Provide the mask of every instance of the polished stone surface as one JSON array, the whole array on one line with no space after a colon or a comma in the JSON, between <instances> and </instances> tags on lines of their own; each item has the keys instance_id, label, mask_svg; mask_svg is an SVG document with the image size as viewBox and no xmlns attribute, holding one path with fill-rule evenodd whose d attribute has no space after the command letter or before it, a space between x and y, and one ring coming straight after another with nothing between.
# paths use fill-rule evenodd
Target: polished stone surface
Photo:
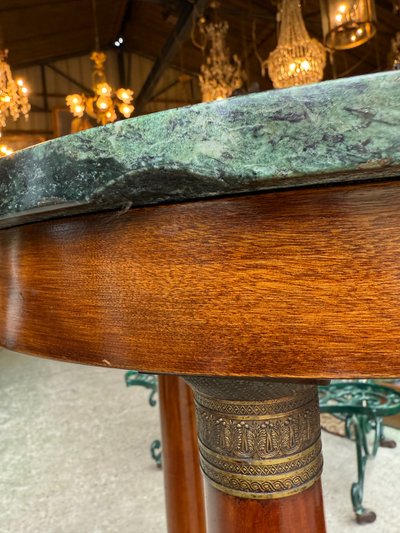
<instances>
[{"instance_id":1,"label":"polished stone surface","mask_svg":"<svg viewBox=\"0 0 400 533\"><path fill-rule=\"evenodd\" d=\"M169 201L180 201L288 187L396 177L400 174L400 72L395 71L350 78L276 91L270 91L138 117L47 142L16 153L0 161L0 225L4 226L78 212L146 205Z\"/></svg>"}]
</instances>

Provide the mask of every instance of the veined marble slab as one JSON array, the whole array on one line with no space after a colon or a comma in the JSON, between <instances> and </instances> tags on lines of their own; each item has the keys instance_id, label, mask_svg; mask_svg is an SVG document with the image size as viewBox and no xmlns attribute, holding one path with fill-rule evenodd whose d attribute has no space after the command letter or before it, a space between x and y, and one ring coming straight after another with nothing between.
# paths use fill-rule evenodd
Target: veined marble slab
<instances>
[{"instance_id":1,"label":"veined marble slab","mask_svg":"<svg viewBox=\"0 0 400 533\"><path fill-rule=\"evenodd\" d=\"M0 227L69 214L130 206L141 206L165 202L174 202L284 188L349 182L400 176L400 71L394 71L275 91L270 91L146 115L49 141L18 152L0 160Z\"/></svg>"}]
</instances>

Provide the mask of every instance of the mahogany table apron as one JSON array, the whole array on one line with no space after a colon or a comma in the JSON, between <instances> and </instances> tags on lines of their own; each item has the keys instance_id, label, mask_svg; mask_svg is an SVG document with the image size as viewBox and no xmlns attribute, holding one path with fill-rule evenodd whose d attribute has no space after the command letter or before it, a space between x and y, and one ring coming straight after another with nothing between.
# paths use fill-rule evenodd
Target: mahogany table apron
<instances>
[{"instance_id":1,"label":"mahogany table apron","mask_svg":"<svg viewBox=\"0 0 400 533\"><path fill-rule=\"evenodd\" d=\"M207 481L207 526L210 533L298 532L321 533L325 531L320 481L322 465L318 406L315 381L323 378L368 376L389 377L400 374L399 342L400 330L399 296L400 292L400 183L391 182L312 188L133 209L123 214L105 212L22 225L0 230L0 344L10 349L66 361L183 375L195 392L201 465Z\"/></svg>"}]
</instances>

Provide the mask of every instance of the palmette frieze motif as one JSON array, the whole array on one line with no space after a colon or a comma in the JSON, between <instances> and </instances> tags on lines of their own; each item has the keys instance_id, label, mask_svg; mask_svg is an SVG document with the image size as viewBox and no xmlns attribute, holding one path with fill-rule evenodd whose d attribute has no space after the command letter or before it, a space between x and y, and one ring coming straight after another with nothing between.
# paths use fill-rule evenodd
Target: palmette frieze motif
<instances>
[{"instance_id":1,"label":"palmette frieze motif","mask_svg":"<svg viewBox=\"0 0 400 533\"><path fill-rule=\"evenodd\" d=\"M292 411L270 419L265 416L244 420L237 416L226 416L214 411L210 411L198 406L197 411L198 428L200 441L211 450L234 457L261 459L283 456L294 453L306 447L315 440L315 435L319 433L319 410L316 404L311 402L296 411Z\"/></svg>"},{"instance_id":2,"label":"palmette frieze motif","mask_svg":"<svg viewBox=\"0 0 400 533\"><path fill-rule=\"evenodd\" d=\"M243 381L239 384L233 380L215 381L215 397L210 395L206 385L198 378L199 383L190 378L195 390L195 397L201 468L210 482L220 490L236 496L247 498L277 498L290 496L311 486L320 476L322 469L319 408L316 387L312 385L306 386L263 382L259 383L249 382L248 390ZM257 400L243 400L246 391ZM241 399L236 401L231 398L236 394ZM220 399L222 395L228 396L229 400Z\"/></svg>"}]
</instances>

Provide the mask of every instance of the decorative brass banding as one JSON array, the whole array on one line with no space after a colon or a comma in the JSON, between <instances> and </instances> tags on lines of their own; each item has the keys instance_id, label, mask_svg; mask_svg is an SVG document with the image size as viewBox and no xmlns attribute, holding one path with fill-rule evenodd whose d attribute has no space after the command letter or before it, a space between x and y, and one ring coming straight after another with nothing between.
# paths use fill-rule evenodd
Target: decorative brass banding
<instances>
[{"instance_id":1,"label":"decorative brass banding","mask_svg":"<svg viewBox=\"0 0 400 533\"><path fill-rule=\"evenodd\" d=\"M235 401L230 393L228 401L217 396L226 395L225 391L229 384L225 381L215 395L211 395L209 389L204 395L204 385L196 387L195 379L190 379L194 386L197 417L201 468L211 484L223 492L244 498L266 499L287 497L307 489L320 477L322 470L319 412L317 391L315 386L310 386L264 382L260 384L249 383L249 400L243 401L243 389L240 395L240 400ZM234 390L236 380L228 380ZM255 395L257 400L251 400Z\"/></svg>"}]
</instances>

